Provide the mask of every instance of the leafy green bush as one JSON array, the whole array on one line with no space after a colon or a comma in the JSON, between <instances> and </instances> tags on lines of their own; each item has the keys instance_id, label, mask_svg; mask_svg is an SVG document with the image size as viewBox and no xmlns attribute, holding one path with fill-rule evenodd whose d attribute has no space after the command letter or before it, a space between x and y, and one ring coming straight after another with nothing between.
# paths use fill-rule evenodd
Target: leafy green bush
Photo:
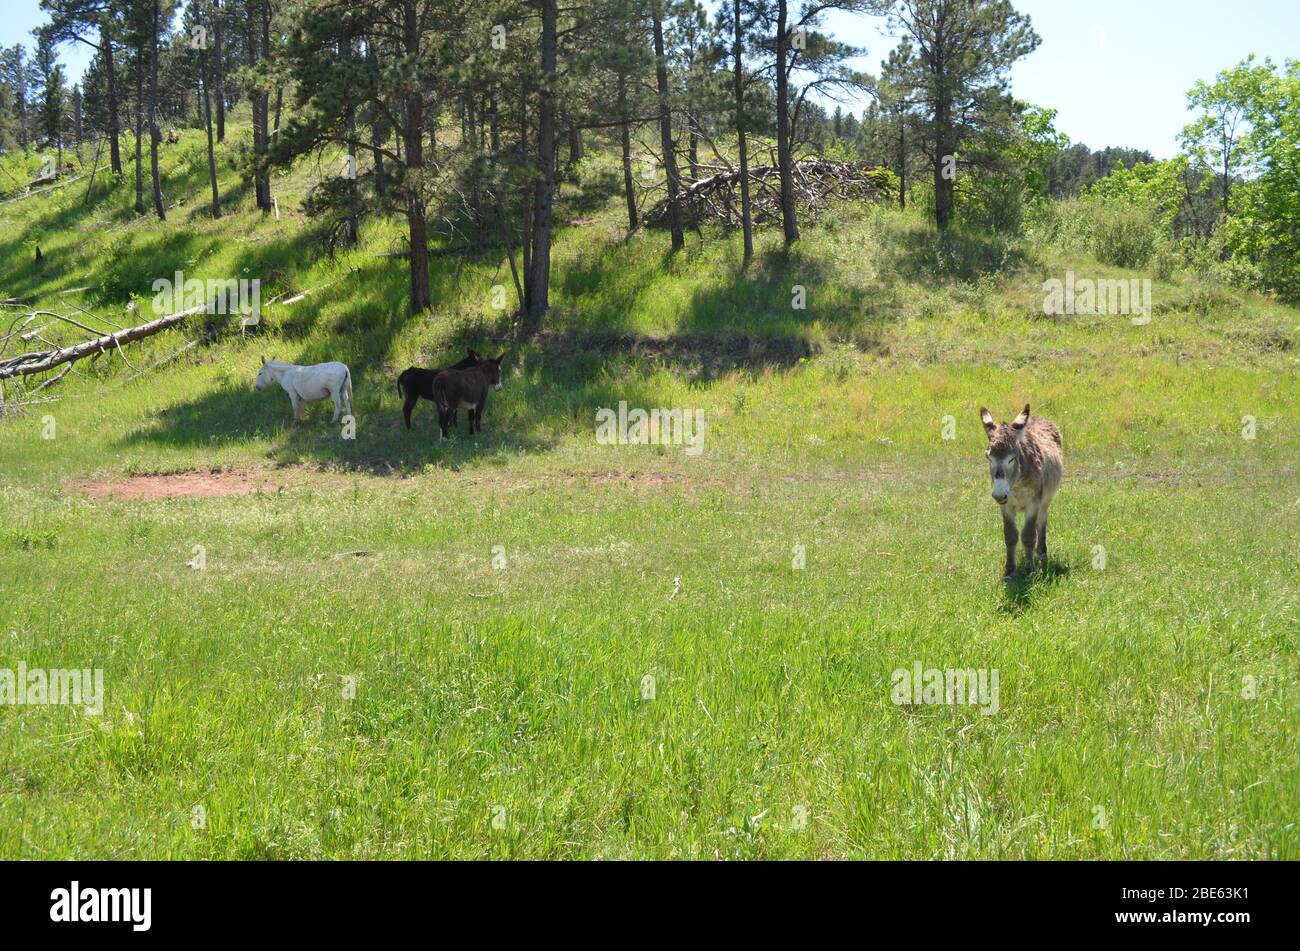
<instances>
[{"instance_id":1,"label":"leafy green bush","mask_svg":"<svg viewBox=\"0 0 1300 951\"><path fill-rule=\"evenodd\" d=\"M878 166L870 171L867 177L879 191L882 197L896 202L900 186L899 176L889 168L882 166Z\"/></svg>"},{"instance_id":2,"label":"leafy green bush","mask_svg":"<svg viewBox=\"0 0 1300 951\"><path fill-rule=\"evenodd\" d=\"M1011 178L1002 176L991 176L976 180L967 188L959 191L959 197L962 201L961 210L963 219L974 226L1002 234L1019 234L1023 226L1028 205L1023 184Z\"/></svg>"},{"instance_id":3,"label":"leafy green bush","mask_svg":"<svg viewBox=\"0 0 1300 951\"><path fill-rule=\"evenodd\" d=\"M1091 251L1101 262L1121 267L1138 268L1149 264L1156 249L1159 234L1152 209L1141 205L1105 203L1092 201L1083 203L1088 207L1088 243Z\"/></svg>"}]
</instances>

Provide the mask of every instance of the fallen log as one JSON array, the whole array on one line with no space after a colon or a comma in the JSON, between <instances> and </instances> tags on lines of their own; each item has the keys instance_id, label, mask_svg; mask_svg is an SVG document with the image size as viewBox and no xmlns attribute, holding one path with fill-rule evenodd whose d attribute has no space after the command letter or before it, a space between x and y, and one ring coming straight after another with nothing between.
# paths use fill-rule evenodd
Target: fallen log
<instances>
[{"instance_id":1,"label":"fallen log","mask_svg":"<svg viewBox=\"0 0 1300 951\"><path fill-rule=\"evenodd\" d=\"M61 181L49 180L55 182L35 189L30 185L24 185L24 193L0 201L0 205L14 202L62 188L86 176L87 173L82 173Z\"/></svg>"},{"instance_id":2,"label":"fallen log","mask_svg":"<svg viewBox=\"0 0 1300 951\"><path fill-rule=\"evenodd\" d=\"M74 346L22 354L0 361L0 379L43 372L66 363L99 354L157 333L176 325L189 317L208 312L206 303L146 323L94 338Z\"/></svg>"}]
</instances>

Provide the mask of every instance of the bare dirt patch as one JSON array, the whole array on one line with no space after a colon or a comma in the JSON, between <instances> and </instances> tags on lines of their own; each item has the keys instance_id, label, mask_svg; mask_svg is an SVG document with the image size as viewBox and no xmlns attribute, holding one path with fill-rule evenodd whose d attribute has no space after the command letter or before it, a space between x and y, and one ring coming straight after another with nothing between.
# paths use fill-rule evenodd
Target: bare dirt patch
<instances>
[{"instance_id":1,"label":"bare dirt patch","mask_svg":"<svg viewBox=\"0 0 1300 951\"><path fill-rule=\"evenodd\" d=\"M634 488L645 488L654 489L672 486L695 486L699 481L687 475L666 474L647 472L610 472L579 477L584 482L591 485L616 485Z\"/></svg>"},{"instance_id":2,"label":"bare dirt patch","mask_svg":"<svg viewBox=\"0 0 1300 951\"><path fill-rule=\"evenodd\" d=\"M132 499L146 500L183 497L202 498L250 494L257 491L276 492L290 483L287 472L265 472L253 471L189 471L166 474L136 475L123 478L85 480L73 483L71 488L95 498Z\"/></svg>"}]
</instances>

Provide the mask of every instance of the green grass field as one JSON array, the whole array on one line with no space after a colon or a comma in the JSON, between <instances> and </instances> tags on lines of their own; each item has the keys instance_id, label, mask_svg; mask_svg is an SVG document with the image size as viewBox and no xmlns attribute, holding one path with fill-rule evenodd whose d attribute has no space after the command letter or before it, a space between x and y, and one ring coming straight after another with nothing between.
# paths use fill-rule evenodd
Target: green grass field
<instances>
[{"instance_id":1,"label":"green grass field","mask_svg":"<svg viewBox=\"0 0 1300 951\"><path fill-rule=\"evenodd\" d=\"M405 267L398 221L367 221L361 246L330 261L298 207L315 165L275 178L282 218L262 219L225 155L228 218L207 217L202 139L191 131L165 155L169 223L131 215L132 182L84 184L0 206L0 296L71 315L71 304L125 326L149 311L154 277L261 277L263 300L321 287L296 304L268 303L256 336L225 333L130 381L205 331L201 322L157 337L77 370L21 407L11 382L0 430L0 668L103 668L104 710L0 705L0 858L1300 858L1299 574L1300 456L1297 310L1184 276L1155 281L1153 319L1043 316L1041 282L1071 269L1097 277L1141 277L1028 244L965 234L940 240L917 218L886 209L841 209L788 252L765 230L754 266L742 272L737 237L708 232L671 260L660 232L623 237L610 169L594 162L566 185L550 318L538 339L513 350L503 392L491 394L483 435L440 445L430 403L405 431L393 378L407 364L445 365L471 346L501 350L510 318L492 306L492 285L511 285L505 260L435 257L433 311L407 317ZM1052 512L1050 566L1003 584L1001 522L989 492L979 405L1008 420L1027 400L1065 432L1066 480ZM355 379L356 439L344 439L321 403L296 427L284 393L251 389L262 356L349 362ZM703 410L704 447L599 445L594 413L625 400L630 406ZM891 673L915 665L998 671L999 708L893 703ZM85 486L195 471L262 484L261 491L212 497L102 498Z\"/></svg>"}]
</instances>

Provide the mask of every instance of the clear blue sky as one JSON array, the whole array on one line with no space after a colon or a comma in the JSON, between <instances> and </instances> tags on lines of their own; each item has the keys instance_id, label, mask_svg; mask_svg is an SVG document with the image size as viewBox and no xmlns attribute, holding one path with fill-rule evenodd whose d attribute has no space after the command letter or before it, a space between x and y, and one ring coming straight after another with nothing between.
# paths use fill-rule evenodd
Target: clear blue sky
<instances>
[{"instance_id":1,"label":"clear blue sky","mask_svg":"<svg viewBox=\"0 0 1300 951\"><path fill-rule=\"evenodd\" d=\"M1163 159L1177 152L1176 134L1187 121L1184 95L1197 79L1208 79L1253 52L1281 63L1286 57L1300 58L1300 0L1090 0L1080 3L1063 0L1016 0L1017 9L1030 16L1043 42L1038 50L1012 70L1013 89L1017 97L1059 110L1057 127L1075 140L1096 148L1108 145L1144 148ZM874 72L895 41L882 33L883 22L875 18L834 15L828 23L835 36L869 50L859 67ZM35 0L5 0L0 19L0 45L31 41L30 30L44 19ZM79 79L90 58L87 46L65 46L61 52L70 83Z\"/></svg>"},{"instance_id":2,"label":"clear blue sky","mask_svg":"<svg viewBox=\"0 0 1300 951\"><path fill-rule=\"evenodd\" d=\"M1188 121L1185 94L1199 78L1208 80L1253 52L1281 64L1287 57L1300 58L1300 0L1085 0L1013 0L1016 9L1029 16L1042 41L1038 50L1012 68L1012 91L1021 99L1058 110L1057 129L1094 148L1120 146L1147 149L1160 159L1177 153L1176 135ZM835 15L827 24L837 38L869 50L859 68L874 73L896 41L882 34L883 23L875 18Z\"/></svg>"}]
</instances>

